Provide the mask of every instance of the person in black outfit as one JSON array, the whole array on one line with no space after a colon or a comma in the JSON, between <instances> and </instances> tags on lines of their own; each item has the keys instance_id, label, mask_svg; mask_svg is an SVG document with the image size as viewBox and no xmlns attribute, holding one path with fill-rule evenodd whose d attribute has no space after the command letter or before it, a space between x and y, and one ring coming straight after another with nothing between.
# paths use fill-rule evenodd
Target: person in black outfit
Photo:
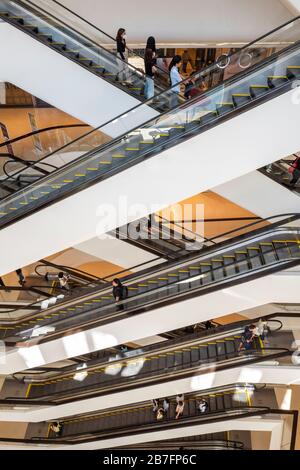
<instances>
[{"instance_id":1,"label":"person in black outfit","mask_svg":"<svg viewBox=\"0 0 300 470\"><path fill-rule=\"evenodd\" d=\"M292 187L296 187L295 186L298 181L300 177L300 157L297 157L293 165L294 169L292 174L293 176L291 181L290 184Z\"/></svg>"},{"instance_id":2,"label":"person in black outfit","mask_svg":"<svg viewBox=\"0 0 300 470\"><path fill-rule=\"evenodd\" d=\"M241 351L243 349L247 351L252 349L253 347L253 341L256 335L255 336L256 326L253 324L250 325L245 327L244 331L241 337L241 341L239 346L238 351Z\"/></svg>"},{"instance_id":3,"label":"person in black outfit","mask_svg":"<svg viewBox=\"0 0 300 470\"><path fill-rule=\"evenodd\" d=\"M149 47L145 52L145 56L144 61L145 65L146 83L145 81L144 93L145 97L147 100L153 97L154 95L154 79L155 61L154 52Z\"/></svg>"},{"instance_id":4,"label":"person in black outfit","mask_svg":"<svg viewBox=\"0 0 300 470\"><path fill-rule=\"evenodd\" d=\"M22 269L18 269L15 271L18 277L18 281L21 286L23 287L25 285L26 281L24 274L23 275Z\"/></svg>"},{"instance_id":5,"label":"person in black outfit","mask_svg":"<svg viewBox=\"0 0 300 470\"><path fill-rule=\"evenodd\" d=\"M117 57L123 61L124 62L126 62L127 58L126 39L126 30L123 28L119 28L116 38L117 50ZM121 61L120 64L119 71L117 76L118 80L126 80L128 72L126 64L123 64Z\"/></svg>"},{"instance_id":6,"label":"person in black outfit","mask_svg":"<svg viewBox=\"0 0 300 470\"><path fill-rule=\"evenodd\" d=\"M126 287L121 283L120 279L116 278L112 280L113 291L113 295L115 299L116 303L126 299L127 295L126 294ZM120 305L118 305L117 310L124 310L124 305L122 304Z\"/></svg>"},{"instance_id":7,"label":"person in black outfit","mask_svg":"<svg viewBox=\"0 0 300 470\"><path fill-rule=\"evenodd\" d=\"M145 49L151 49L154 54L156 55L156 42L154 37L153 36L149 36L147 40L146 47Z\"/></svg>"}]
</instances>

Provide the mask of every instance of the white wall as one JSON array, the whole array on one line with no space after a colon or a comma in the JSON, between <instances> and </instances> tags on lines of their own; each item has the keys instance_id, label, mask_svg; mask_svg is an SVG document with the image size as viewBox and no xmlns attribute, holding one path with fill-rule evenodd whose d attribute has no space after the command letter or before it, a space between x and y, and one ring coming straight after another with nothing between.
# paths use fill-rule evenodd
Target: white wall
<instances>
[{"instance_id":1,"label":"white wall","mask_svg":"<svg viewBox=\"0 0 300 470\"><path fill-rule=\"evenodd\" d=\"M117 227L183 200L201 192L241 176L299 150L300 146L299 120L300 106L292 103L293 90L225 122L210 130L192 138L110 178L28 217L0 231L1 258L0 275L4 274L60 251L83 242ZM106 225L100 213L103 209L116 215ZM20 232L27 250L19 242Z\"/></svg>"},{"instance_id":2,"label":"white wall","mask_svg":"<svg viewBox=\"0 0 300 470\"><path fill-rule=\"evenodd\" d=\"M154 35L159 43L184 43L229 42L239 42L244 41L248 42L269 31L288 20L293 16L287 7L278 0L209 0L189 0L184 7L181 0L153 0L150 7L146 1L134 0L127 2L125 8L122 0L115 0L112 4L106 3L104 8L103 3L98 0L61 0L62 3L106 32L115 37L118 28L123 27L127 29L129 43L144 43L149 35ZM51 0L39 0L38 5L46 5L46 10L50 6L52 10L60 11L57 7L53 7Z\"/></svg>"},{"instance_id":3,"label":"white wall","mask_svg":"<svg viewBox=\"0 0 300 470\"><path fill-rule=\"evenodd\" d=\"M59 361L71 357L83 355L93 351L100 350L120 344L127 343L138 339L152 336L207 320L271 303L299 303L298 289L299 285L299 276L295 273L286 271L276 275L270 275L235 286L183 301L131 317L88 330L70 335L51 341L45 342L35 346L25 347L9 351L6 356L6 362L0 365L0 375L5 375Z\"/></svg>"},{"instance_id":4,"label":"white wall","mask_svg":"<svg viewBox=\"0 0 300 470\"><path fill-rule=\"evenodd\" d=\"M289 213L300 213L300 196L274 181L258 171L252 172L213 188L214 192L263 218L265 218L280 214Z\"/></svg>"},{"instance_id":5,"label":"white wall","mask_svg":"<svg viewBox=\"0 0 300 470\"><path fill-rule=\"evenodd\" d=\"M138 100L100 78L68 59L5 22L0 22L0 43L5 44L1 51L0 81L5 81L11 83L54 106L92 126L97 127L140 103ZM132 123L136 125L157 114L151 109L144 107L143 113L137 113L138 122Z\"/></svg>"}]
</instances>

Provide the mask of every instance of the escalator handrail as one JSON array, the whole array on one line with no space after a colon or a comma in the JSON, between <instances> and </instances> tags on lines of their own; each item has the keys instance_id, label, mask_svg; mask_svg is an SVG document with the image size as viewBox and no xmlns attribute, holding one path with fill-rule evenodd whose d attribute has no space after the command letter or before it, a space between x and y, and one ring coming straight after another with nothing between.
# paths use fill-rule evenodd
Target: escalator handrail
<instances>
[{"instance_id":1,"label":"escalator handrail","mask_svg":"<svg viewBox=\"0 0 300 470\"><path fill-rule=\"evenodd\" d=\"M158 450L169 450L168 447L178 449L178 447L189 450L190 449L197 449L203 447L219 447L223 449L227 448L241 450L245 448L244 443L240 441L216 439L199 440L189 441L182 441L178 440L173 442L167 441L168 442L161 441L155 442L155 448ZM135 450L143 450L150 449L150 444L152 448L154 443L142 443L140 444L136 444L134 447ZM133 447L129 445L125 447L116 447L115 450L129 450Z\"/></svg>"},{"instance_id":2,"label":"escalator handrail","mask_svg":"<svg viewBox=\"0 0 300 470\"><path fill-rule=\"evenodd\" d=\"M23 140L42 133L54 130L71 128L84 127L92 127L87 124L69 124L65 125L62 125L50 126L36 130L30 132L14 138L10 139L7 140L1 143L0 144L0 148Z\"/></svg>"},{"instance_id":3,"label":"escalator handrail","mask_svg":"<svg viewBox=\"0 0 300 470\"><path fill-rule=\"evenodd\" d=\"M45 260L41 260L40 263L35 266L35 273L40 277L44 277L44 275L39 273L38 270L39 267L43 267L45 268L50 267L59 270L64 271L70 274L75 277L85 280L89 283L92 284L98 283L102 284L103 283L103 279L102 278L84 271L78 268L62 265L58 265L54 263L50 263L49 261ZM86 278L81 276L82 275L86 276ZM86 279L89 278L91 279Z\"/></svg>"},{"instance_id":4,"label":"escalator handrail","mask_svg":"<svg viewBox=\"0 0 300 470\"><path fill-rule=\"evenodd\" d=\"M233 76L228 78L221 84L217 84L212 87L200 95L181 104L161 113L157 116L148 120L142 124L126 132L95 149L89 151L84 155L76 160L76 163L80 163L84 160L92 156L100 150L103 151L111 145L115 145L116 142L121 141L129 134L139 130L142 126L146 126L158 118L160 119L165 116L173 110L178 108L179 109L188 103L190 105L200 100L204 99L214 92L216 88L220 87L229 86L234 82L240 80L245 75L247 75L258 69L266 66L270 61L274 61L277 57L287 51L299 46L300 41L295 44L273 54L259 63ZM79 140L94 132L99 130L110 124L117 119L143 106L150 106L153 101L153 97L148 100L144 101L131 108L124 113L124 112L85 134L75 139L71 142L65 145L51 153L45 156L42 160L47 158L67 147L68 145L72 145ZM179 84L175 84L167 89L156 95L155 94L155 99L159 98L162 94L169 92ZM197 72L193 75L201 76L207 74L207 70L206 68L201 71ZM63 171L67 167L71 167L72 161L60 167L58 171ZM191 77L188 77L179 83L184 84L190 81ZM1 200L4 201L11 196L8 196ZM291 20L288 24L295 20Z\"/></svg>"},{"instance_id":5,"label":"escalator handrail","mask_svg":"<svg viewBox=\"0 0 300 470\"><path fill-rule=\"evenodd\" d=\"M5 182L6 180L6 184L13 181L17 181L21 179L22 175L26 180L26 177L34 176L38 177L38 175L30 175L26 174L24 175L20 174L19 176L15 177L7 172L6 166L13 163L18 163L28 168L30 165L30 168L44 174L45 175L49 175L51 172L48 171L38 167L39 162L37 161L28 160L28 161L20 159L22 161L16 161L14 157L11 157L10 153L5 155L10 157L13 160L8 160L4 163L3 167L3 171L7 178L5 179L3 185L1 179L0 181L0 185L5 187ZM41 162L41 165L44 165L50 167L55 171L59 168L51 164L43 162Z\"/></svg>"},{"instance_id":6,"label":"escalator handrail","mask_svg":"<svg viewBox=\"0 0 300 470\"><path fill-rule=\"evenodd\" d=\"M277 227L277 231L273 230L273 233L279 231L278 224L272 224L272 226L268 226L250 233L236 237L235 239L229 240L229 242L220 243L217 249L214 247L198 254L191 257L185 257L182 259L175 261L170 261L157 266L155 270L151 268L147 270L146 269L147 273L143 272L139 272L137 277L134 273L134 282L137 282L140 277L152 276L158 272L163 272L170 269L175 266L185 265L191 261L199 258L204 259L211 255L211 252L220 251L226 250L226 246L233 248L235 244L240 244L240 240L245 241L245 236L248 240L258 236L258 233L262 235L267 228L267 233L271 233L273 228ZM145 293L141 293L134 296L129 297L123 301L118 302L125 305L134 298L136 299L155 292L155 290L163 288L163 286L151 290ZM21 321L28 318L28 319L33 318L31 315L23 317L17 321L11 319L7 319L7 321L1 320L0 324L4 325L9 324L16 324ZM81 296L77 296L73 299L67 299L65 302L73 304L80 301ZM276 261L276 265L283 265L288 262L295 261L295 259L291 260L280 260ZM108 282L109 288L108 286L96 291L85 295L92 295L97 292L105 290L111 288ZM250 272L252 273L257 272L262 270L265 266L262 266L256 269L252 269ZM294 231L298 229L287 228L283 230ZM231 262L226 266L234 265L236 264L236 261ZM292 217L293 221L299 219L300 215L297 215L295 220L294 218L295 216ZM220 269L220 267L216 267L211 270L216 271ZM63 302L58 305L61 307L66 303ZM125 284L127 284L128 279L125 277ZM52 309L47 309L48 314ZM132 275L129 280L132 281ZM225 282L229 280L226 277ZM171 282L167 285L171 286ZM174 284L178 281L174 281L173 285ZM288 218L287 221L291 221ZM280 224L283 222L279 222L279 226ZM230 277L231 280L233 277ZM270 267L269 265L266 267Z\"/></svg>"}]
</instances>

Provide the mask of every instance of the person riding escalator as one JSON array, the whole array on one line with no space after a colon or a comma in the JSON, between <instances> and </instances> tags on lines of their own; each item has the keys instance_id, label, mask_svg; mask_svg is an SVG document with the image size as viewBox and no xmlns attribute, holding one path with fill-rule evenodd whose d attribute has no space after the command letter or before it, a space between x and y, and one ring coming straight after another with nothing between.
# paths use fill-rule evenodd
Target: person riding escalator
<instances>
[{"instance_id":1,"label":"person riding escalator","mask_svg":"<svg viewBox=\"0 0 300 470\"><path fill-rule=\"evenodd\" d=\"M115 278L112 282L113 290L113 295L117 304L122 301L126 299L128 296L128 288L122 284L122 283L119 278ZM124 306L125 305L121 304L117 306L117 310L120 311L120 310L124 310Z\"/></svg>"},{"instance_id":2,"label":"person riding escalator","mask_svg":"<svg viewBox=\"0 0 300 470\"><path fill-rule=\"evenodd\" d=\"M292 180L290 181L290 185L293 189L295 187L300 177L300 157L297 157L294 162L291 168Z\"/></svg>"}]
</instances>

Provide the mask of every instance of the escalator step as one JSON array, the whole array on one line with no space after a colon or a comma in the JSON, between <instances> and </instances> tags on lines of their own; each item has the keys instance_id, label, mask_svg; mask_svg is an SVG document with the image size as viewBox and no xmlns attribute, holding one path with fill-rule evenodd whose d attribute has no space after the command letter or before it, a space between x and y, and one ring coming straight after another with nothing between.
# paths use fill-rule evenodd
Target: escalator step
<instances>
[{"instance_id":1,"label":"escalator step","mask_svg":"<svg viewBox=\"0 0 300 470\"><path fill-rule=\"evenodd\" d=\"M274 247L279 260L286 260L290 258L291 256L291 252L290 252L288 244L274 241L273 244Z\"/></svg>"},{"instance_id":2,"label":"escalator step","mask_svg":"<svg viewBox=\"0 0 300 470\"><path fill-rule=\"evenodd\" d=\"M197 414L196 405L196 401L192 399L190 400L189 401L189 416L195 416Z\"/></svg>"},{"instance_id":3,"label":"escalator step","mask_svg":"<svg viewBox=\"0 0 300 470\"><path fill-rule=\"evenodd\" d=\"M217 410L216 398L212 396L209 396L208 401L209 405L209 409L212 413L213 412Z\"/></svg>"},{"instance_id":4,"label":"escalator step","mask_svg":"<svg viewBox=\"0 0 300 470\"><path fill-rule=\"evenodd\" d=\"M225 357L226 351L225 342L218 342L218 340L216 346L217 352L217 356L220 357Z\"/></svg>"},{"instance_id":5,"label":"escalator step","mask_svg":"<svg viewBox=\"0 0 300 470\"><path fill-rule=\"evenodd\" d=\"M251 95L248 93L237 93L232 95L232 99L235 106L238 107L246 104L250 102L251 100Z\"/></svg>"},{"instance_id":6,"label":"escalator step","mask_svg":"<svg viewBox=\"0 0 300 470\"><path fill-rule=\"evenodd\" d=\"M170 404L169 413L170 419L172 419L172 421L175 417L176 405L176 403L172 403Z\"/></svg>"},{"instance_id":7,"label":"escalator step","mask_svg":"<svg viewBox=\"0 0 300 470\"><path fill-rule=\"evenodd\" d=\"M256 247L250 247L248 248L247 248L249 259L250 264L252 269L260 268L263 264L263 262L261 256L260 249Z\"/></svg>"},{"instance_id":8,"label":"escalator step","mask_svg":"<svg viewBox=\"0 0 300 470\"><path fill-rule=\"evenodd\" d=\"M225 103L227 102L223 103L221 103L217 104L217 109L218 115L222 115L226 114L230 112L234 109L234 103L232 102Z\"/></svg>"},{"instance_id":9,"label":"escalator step","mask_svg":"<svg viewBox=\"0 0 300 470\"><path fill-rule=\"evenodd\" d=\"M226 353L229 354L234 353L236 351L235 344L233 340L227 340L225 341L225 345Z\"/></svg>"},{"instance_id":10,"label":"escalator step","mask_svg":"<svg viewBox=\"0 0 300 470\"><path fill-rule=\"evenodd\" d=\"M231 408L233 408L237 403L237 398L236 400L237 395L232 393L228 393L227 395L226 404L228 409Z\"/></svg>"},{"instance_id":11,"label":"escalator step","mask_svg":"<svg viewBox=\"0 0 300 470\"><path fill-rule=\"evenodd\" d=\"M198 363L200 359L199 348L196 348L191 350L191 362L194 363L194 362Z\"/></svg>"},{"instance_id":12,"label":"escalator step","mask_svg":"<svg viewBox=\"0 0 300 470\"><path fill-rule=\"evenodd\" d=\"M208 263L200 263L201 269L201 274L205 275L201 280L203 285L208 284L211 282L212 282L213 277L212 276L212 268L211 263L207 262Z\"/></svg>"},{"instance_id":13,"label":"escalator step","mask_svg":"<svg viewBox=\"0 0 300 470\"><path fill-rule=\"evenodd\" d=\"M250 86L250 93L253 98L255 98L261 96L265 94L270 90L268 86L266 85L254 85Z\"/></svg>"},{"instance_id":14,"label":"escalator step","mask_svg":"<svg viewBox=\"0 0 300 470\"><path fill-rule=\"evenodd\" d=\"M274 88L279 87L288 82L289 81L288 76L283 76L283 75L281 76L269 76L268 79L268 84L270 88Z\"/></svg>"},{"instance_id":15,"label":"escalator step","mask_svg":"<svg viewBox=\"0 0 300 470\"><path fill-rule=\"evenodd\" d=\"M217 394L216 399L216 406L218 410L224 410L224 406L223 395L221 395Z\"/></svg>"},{"instance_id":16,"label":"escalator step","mask_svg":"<svg viewBox=\"0 0 300 470\"><path fill-rule=\"evenodd\" d=\"M245 249L245 252L237 251L235 254L237 264L237 268L239 273L243 273L249 271L250 268L249 265L248 251L247 253Z\"/></svg>"},{"instance_id":17,"label":"escalator step","mask_svg":"<svg viewBox=\"0 0 300 470\"><path fill-rule=\"evenodd\" d=\"M296 242L294 243L290 243L288 244L290 253L293 258L298 258L300 255L300 244Z\"/></svg>"},{"instance_id":18,"label":"escalator step","mask_svg":"<svg viewBox=\"0 0 300 470\"><path fill-rule=\"evenodd\" d=\"M217 118L218 114L217 111L211 111L213 112L208 112L208 113L201 117L200 121L201 125L203 125L209 123L213 121Z\"/></svg>"},{"instance_id":19,"label":"escalator step","mask_svg":"<svg viewBox=\"0 0 300 470\"><path fill-rule=\"evenodd\" d=\"M226 394L224 394L224 403L225 409L227 409L231 408L232 403L230 395Z\"/></svg>"},{"instance_id":20,"label":"escalator step","mask_svg":"<svg viewBox=\"0 0 300 470\"><path fill-rule=\"evenodd\" d=\"M223 261L221 260L212 260L212 266L213 276L215 280L220 280L224 278Z\"/></svg>"},{"instance_id":21,"label":"escalator step","mask_svg":"<svg viewBox=\"0 0 300 470\"><path fill-rule=\"evenodd\" d=\"M224 255L223 258L224 267L225 275L229 277L234 275L237 273L235 261L235 256L231 255Z\"/></svg>"},{"instance_id":22,"label":"escalator step","mask_svg":"<svg viewBox=\"0 0 300 470\"><path fill-rule=\"evenodd\" d=\"M23 23L23 26L27 31L32 32L36 34L39 32L38 27L35 25L31 25Z\"/></svg>"},{"instance_id":23,"label":"escalator step","mask_svg":"<svg viewBox=\"0 0 300 470\"><path fill-rule=\"evenodd\" d=\"M133 413L129 412L127 414L126 412L127 418L127 422L128 426L131 426L132 425L134 420L133 419ZM153 413L152 411L151 409L151 413Z\"/></svg>"},{"instance_id":24,"label":"escalator step","mask_svg":"<svg viewBox=\"0 0 300 470\"><path fill-rule=\"evenodd\" d=\"M183 354L183 363L184 365L192 363L191 362L191 355L190 351L184 351Z\"/></svg>"},{"instance_id":25,"label":"escalator step","mask_svg":"<svg viewBox=\"0 0 300 470\"><path fill-rule=\"evenodd\" d=\"M241 343L241 335L236 335L234 338L235 350L238 351L240 343Z\"/></svg>"},{"instance_id":26,"label":"escalator step","mask_svg":"<svg viewBox=\"0 0 300 470\"><path fill-rule=\"evenodd\" d=\"M208 354L209 358L216 358L217 354L216 344L208 344Z\"/></svg>"},{"instance_id":27,"label":"escalator step","mask_svg":"<svg viewBox=\"0 0 300 470\"><path fill-rule=\"evenodd\" d=\"M167 354L167 367L168 369L174 367L175 363L175 354Z\"/></svg>"},{"instance_id":28,"label":"escalator step","mask_svg":"<svg viewBox=\"0 0 300 470\"><path fill-rule=\"evenodd\" d=\"M159 357L158 366L159 370L164 370L166 367L167 356L161 356L163 357Z\"/></svg>"},{"instance_id":29,"label":"escalator step","mask_svg":"<svg viewBox=\"0 0 300 470\"><path fill-rule=\"evenodd\" d=\"M183 356L181 352L176 352L175 355L175 364L173 364L177 367L182 366L183 358Z\"/></svg>"},{"instance_id":30,"label":"escalator step","mask_svg":"<svg viewBox=\"0 0 300 470\"><path fill-rule=\"evenodd\" d=\"M200 359L202 361L204 361L208 359L208 347L206 346L201 346L199 347Z\"/></svg>"},{"instance_id":31,"label":"escalator step","mask_svg":"<svg viewBox=\"0 0 300 470\"><path fill-rule=\"evenodd\" d=\"M151 407L147 410L147 419L149 423L153 423L155 418L154 414Z\"/></svg>"},{"instance_id":32,"label":"escalator step","mask_svg":"<svg viewBox=\"0 0 300 470\"><path fill-rule=\"evenodd\" d=\"M159 364L158 358L152 358L150 362L151 364L151 371L153 372L158 370L158 362Z\"/></svg>"},{"instance_id":33,"label":"escalator step","mask_svg":"<svg viewBox=\"0 0 300 470\"><path fill-rule=\"evenodd\" d=\"M287 77L290 79L299 78L300 76L300 66L290 66L288 67L287 68Z\"/></svg>"},{"instance_id":34,"label":"escalator step","mask_svg":"<svg viewBox=\"0 0 300 470\"><path fill-rule=\"evenodd\" d=\"M270 264L276 262L277 260L277 256L272 243L266 243L260 243L260 247L262 254L264 260L266 264Z\"/></svg>"}]
</instances>

